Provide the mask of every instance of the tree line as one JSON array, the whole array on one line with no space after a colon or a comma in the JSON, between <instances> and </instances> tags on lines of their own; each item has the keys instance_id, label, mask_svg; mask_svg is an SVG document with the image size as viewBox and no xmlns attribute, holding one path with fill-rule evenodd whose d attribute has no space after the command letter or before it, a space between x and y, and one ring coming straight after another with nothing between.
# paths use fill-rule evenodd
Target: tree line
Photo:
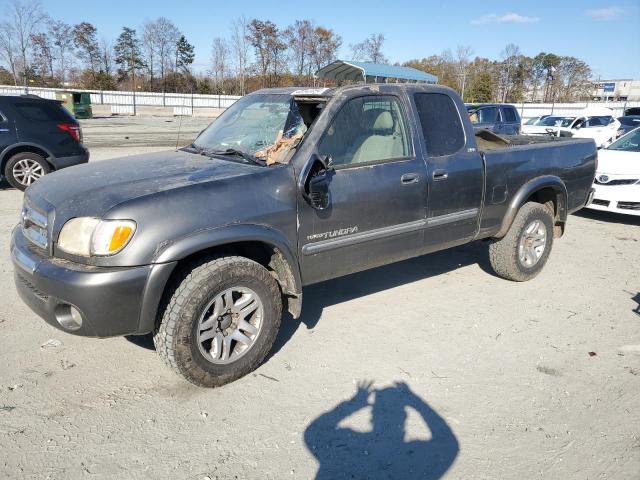
<instances>
[{"instance_id":1,"label":"tree line","mask_svg":"<svg viewBox=\"0 0 640 480\"><path fill-rule=\"evenodd\" d=\"M4 84L113 90L133 90L241 95L260 88L295 85L314 85L314 72L336 59L343 45L342 37L331 29L307 19L297 20L284 28L269 20L238 18L231 22L228 37L213 37L208 68L194 71L194 48L185 35L172 21L164 17L148 20L138 27L124 26L115 40L100 36L96 26L88 22L69 25L48 15L38 0L13 0L6 7L0 26L0 82ZM508 44L497 60L477 57L470 46L461 46L438 55L407 61L402 64L437 75L440 83L454 88L469 102L571 101L588 99L593 90L590 66L577 58L542 52L534 57L524 56L516 45ZM384 54L385 36L375 32L361 42L347 45L350 59L380 63L390 62Z\"/></svg>"}]
</instances>

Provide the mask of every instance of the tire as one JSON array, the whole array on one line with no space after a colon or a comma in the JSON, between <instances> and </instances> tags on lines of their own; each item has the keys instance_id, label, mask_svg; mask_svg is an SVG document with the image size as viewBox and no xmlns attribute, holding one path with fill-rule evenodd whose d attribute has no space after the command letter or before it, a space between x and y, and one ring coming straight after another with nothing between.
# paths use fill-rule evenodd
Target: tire
<instances>
[{"instance_id":1,"label":"tire","mask_svg":"<svg viewBox=\"0 0 640 480\"><path fill-rule=\"evenodd\" d=\"M11 186L23 191L34 182L51 171L51 167L42 156L32 152L22 152L11 157L6 163L4 175Z\"/></svg>"},{"instance_id":2,"label":"tire","mask_svg":"<svg viewBox=\"0 0 640 480\"><path fill-rule=\"evenodd\" d=\"M506 279L520 282L529 280L537 276L546 263L553 245L554 223L553 215L549 208L539 203L529 202L521 207L507 233L503 238L492 243L489 248L489 257L491 265L497 275ZM544 229L544 241L539 237ZM539 248L542 241L542 249Z\"/></svg>"},{"instance_id":3,"label":"tire","mask_svg":"<svg viewBox=\"0 0 640 480\"><path fill-rule=\"evenodd\" d=\"M202 387L218 387L233 381L253 371L264 359L272 347L279 329L282 313L282 295L276 280L262 265L243 257L229 256L199 263L186 268L166 294L159 316L160 322L154 334L154 344L159 355L170 368L189 382ZM256 305L256 310L244 319L256 330L256 334L242 328L242 310L236 306L255 297L257 301L248 305L248 311ZM224 310L229 306L237 312L235 317ZM236 335L244 335L243 343L233 339ZM212 328L203 331L206 323L212 323ZM230 348L231 352L225 364L224 356ZM231 331L239 324L240 334ZM217 349L214 343L218 338L222 339ZM229 304L227 295L230 290L232 299ZM253 341L250 346L244 345L247 340ZM212 339L201 340L216 333Z\"/></svg>"}]
</instances>

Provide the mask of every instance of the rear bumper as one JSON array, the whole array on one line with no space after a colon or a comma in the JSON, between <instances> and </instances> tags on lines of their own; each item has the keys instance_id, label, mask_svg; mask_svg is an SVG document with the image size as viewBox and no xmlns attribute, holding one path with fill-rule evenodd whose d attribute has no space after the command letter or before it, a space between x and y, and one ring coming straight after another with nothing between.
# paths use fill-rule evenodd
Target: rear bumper
<instances>
[{"instance_id":1,"label":"rear bumper","mask_svg":"<svg viewBox=\"0 0 640 480\"><path fill-rule=\"evenodd\" d=\"M105 268L84 266L63 260L49 258L39 254L23 236L20 228L15 228L11 242L11 255L14 266L14 280L19 296L33 311L51 325L61 330L80 336L105 337L147 333L151 331L164 286L175 264L163 264L121 268ZM68 314L71 305L82 313L82 325L77 329L71 330L62 326L59 320Z\"/></svg>"},{"instance_id":2,"label":"rear bumper","mask_svg":"<svg viewBox=\"0 0 640 480\"><path fill-rule=\"evenodd\" d=\"M82 147L83 153L78 155L62 157L53 157L48 159L56 170L73 166L81 164L88 163L90 155L88 150L84 147Z\"/></svg>"}]
</instances>

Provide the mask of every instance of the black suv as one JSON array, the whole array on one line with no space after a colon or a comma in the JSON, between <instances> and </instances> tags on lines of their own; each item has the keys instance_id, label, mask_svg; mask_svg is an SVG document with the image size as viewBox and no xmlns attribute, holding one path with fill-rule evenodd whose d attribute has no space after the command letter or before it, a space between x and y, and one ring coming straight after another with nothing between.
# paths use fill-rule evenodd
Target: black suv
<instances>
[{"instance_id":1,"label":"black suv","mask_svg":"<svg viewBox=\"0 0 640 480\"><path fill-rule=\"evenodd\" d=\"M80 126L74 117L63 108L60 102L29 95L21 96L0 96L0 180L4 176L13 187L24 190L35 181L51 171L87 162L90 154L82 144L82 134Z\"/></svg>"}]
</instances>

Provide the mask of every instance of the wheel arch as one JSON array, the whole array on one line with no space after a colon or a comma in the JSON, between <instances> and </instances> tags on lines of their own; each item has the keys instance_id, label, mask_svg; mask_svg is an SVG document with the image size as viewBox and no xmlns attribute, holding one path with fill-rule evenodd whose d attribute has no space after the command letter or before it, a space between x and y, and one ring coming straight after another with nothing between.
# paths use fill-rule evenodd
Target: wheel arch
<instances>
[{"instance_id":1,"label":"wheel arch","mask_svg":"<svg viewBox=\"0 0 640 480\"><path fill-rule=\"evenodd\" d=\"M272 274L279 284L289 311L294 318L298 318L301 312L302 298L302 282L298 264L283 234L265 226L255 225L232 225L220 228L201 230L181 239L170 242L159 249L154 258L154 264L172 264L171 275L158 275L157 280L162 285L154 285L149 291L165 291L175 277L182 274L186 266L202 259L218 256L235 255L251 259L262 265ZM144 297L139 331L150 331L154 328L159 302L156 294L148 299Z\"/></svg>"},{"instance_id":2,"label":"wheel arch","mask_svg":"<svg viewBox=\"0 0 640 480\"><path fill-rule=\"evenodd\" d=\"M43 157L50 167L52 171L56 169L50 160L53 156L52 152L41 146L33 143L25 142L21 142L19 143L13 144L5 148L0 154L0 174L4 175L4 171L6 164L10 158L19 153L28 152L33 152Z\"/></svg>"},{"instance_id":3,"label":"wheel arch","mask_svg":"<svg viewBox=\"0 0 640 480\"><path fill-rule=\"evenodd\" d=\"M554 236L558 237L562 235L568 212L567 213L568 192L565 184L558 176L548 175L535 178L524 184L516 193L510 202L502 222L501 227L495 238L501 238L505 236L512 224L519 209L527 202L532 201L545 205L552 204L554 217Z\"/></svg>"}]
</instances>

